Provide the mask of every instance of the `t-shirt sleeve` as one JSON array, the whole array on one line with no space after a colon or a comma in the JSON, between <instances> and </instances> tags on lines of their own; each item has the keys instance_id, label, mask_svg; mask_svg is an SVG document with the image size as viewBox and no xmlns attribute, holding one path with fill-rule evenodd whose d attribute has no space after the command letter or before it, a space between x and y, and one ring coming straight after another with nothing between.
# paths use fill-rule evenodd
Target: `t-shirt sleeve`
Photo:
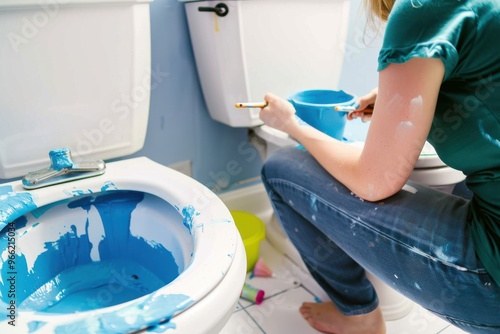
<instances>
[{"instance_id":1,"label":"t-shirt sleeve","mask_svg":"<svg viewBox=\"0 0 500 334\"><path fill-rule=\"evenodd\" d=\"M382 72L390 63L404 63L413 58L437 58L443 61L445 68L445 80L451 76L459 63L462 50L472 46L475 32L475 13L459 1L439 0L397 0L389 17L386 28L382 47L378 60L378 70Z\"/></svg>"}]
</instances>

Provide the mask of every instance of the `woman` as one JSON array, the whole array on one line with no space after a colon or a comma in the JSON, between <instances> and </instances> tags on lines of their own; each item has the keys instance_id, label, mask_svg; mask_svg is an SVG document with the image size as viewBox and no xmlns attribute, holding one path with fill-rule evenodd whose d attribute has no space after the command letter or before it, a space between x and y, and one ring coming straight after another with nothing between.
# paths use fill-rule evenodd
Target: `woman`
<instances>
[{"instance_id":1,"label":"woman","mask_svg":"<svg viewBox=\"0 0 500 334\"><path fill-rule=\"evenodd\" d=\"M312 274L332 300L322 303L303 303L300 313L314 328L327 333L385 333L385 326L374 289L365 276L365 268L406 296L465 331L475 333L500 333L500 48L496 46L500 30L500 0L368 0L369 11L387 23L383 44L379 57L379 87L360 99L360 106L352 116L367 118L366 108L374 106L366 142L362 149L331 138L311 127L299 124L290 103L272 94L264 96L269 105L261 110L260 116L264 123L287 133L301 143L306 150L294 148L280 151L263 164L262 177L278 218ZM467 185L473 194L471 201L406 181L426 140L433 144L441 159L448 165L465 173Z\"/></svg>"}]
</instances>

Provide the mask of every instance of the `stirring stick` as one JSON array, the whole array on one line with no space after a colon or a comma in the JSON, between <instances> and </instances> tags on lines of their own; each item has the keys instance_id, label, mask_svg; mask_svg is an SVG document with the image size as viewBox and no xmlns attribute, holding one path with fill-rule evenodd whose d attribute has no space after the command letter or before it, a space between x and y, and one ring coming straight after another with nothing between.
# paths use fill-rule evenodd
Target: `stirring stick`
<instances>
[{"instance_id":1,"label":"stirring stick","mask_svg":"<svg viewBox=\"0 0 500 334\"><path fill-rule=\"evenodd\" d=\"M267 106L269 104L265 101L263 102L248 102L236 103L235 106L237 108L263 108Z\"/></svg>"}]
</instances>

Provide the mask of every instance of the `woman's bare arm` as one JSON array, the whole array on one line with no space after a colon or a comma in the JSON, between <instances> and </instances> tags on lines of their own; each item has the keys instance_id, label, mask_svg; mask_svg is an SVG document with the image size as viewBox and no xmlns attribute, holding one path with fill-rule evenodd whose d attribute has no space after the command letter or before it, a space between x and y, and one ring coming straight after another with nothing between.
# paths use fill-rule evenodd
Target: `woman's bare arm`
<instances>
[{"instance_id":1,"label":"woman's bare arm","mask_svg":"<svg viewBox=\"0 0 500 334\"><path fill-rule=\"evenodd\" d=\"M415 58L403 64L391 64L379 74L378 94L364 149L354 147L347 143L334 139L311 127L301 126L294 117L295 112L290 103L269 93L265 98L268 103L267 107L261 110L261 118L266 124L286 132L301 143L329 173L345 185L355 194L361 198L370 201L377 201L388 197L400 190L407 180L426 140L434 114L439 89L444 76L444 65L440 59Z\"/></svg>"}]
</instances>

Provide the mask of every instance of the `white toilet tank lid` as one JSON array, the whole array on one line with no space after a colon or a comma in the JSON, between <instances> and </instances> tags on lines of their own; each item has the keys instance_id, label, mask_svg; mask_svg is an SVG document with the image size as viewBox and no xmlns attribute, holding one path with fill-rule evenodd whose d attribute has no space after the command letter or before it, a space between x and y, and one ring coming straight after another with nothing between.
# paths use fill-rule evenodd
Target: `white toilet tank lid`
<instances>
[{"instance_id":1,"label":"white toilet tank lid","mask_svg":"<svg viewBox=\"0 0 500 334\"><path fill-rule=\"evenodd\" d=\"M76 5L76 4L81 5L101 4L104 3L108 4L113 3L148 3L154 0L64 0L64 1L54 3L48 2L44 5L47 7L55 5L61 6ZM0 9L16 8L27 7L41 7L45 6L38 0L2 0L0 3Z\"/></svg>"}]
</instances>

